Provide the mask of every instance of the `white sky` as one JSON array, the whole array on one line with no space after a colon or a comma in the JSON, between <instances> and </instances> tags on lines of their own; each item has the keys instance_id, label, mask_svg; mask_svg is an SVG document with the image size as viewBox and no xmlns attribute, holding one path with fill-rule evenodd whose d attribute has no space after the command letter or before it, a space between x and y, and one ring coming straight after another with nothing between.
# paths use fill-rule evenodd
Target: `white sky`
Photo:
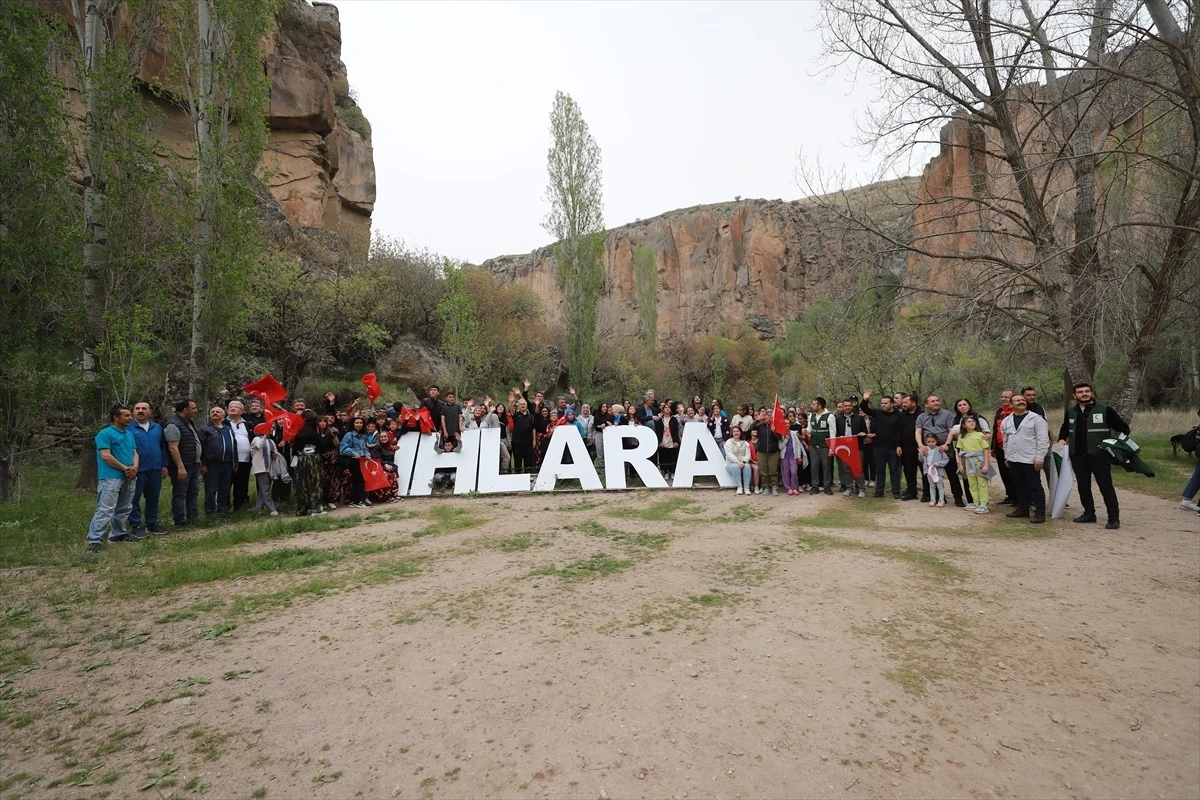
<instances>
[{"instance_id":1,"label":"white sky","mask_svg":"<svg viewBox=\"0 0 1200 800\"><path fill-rule=\"evenodd\" d=\"M375 232L474 263L497 255L526 252L549 243L543 228L549 115L556 90L566 91L577 101L603 154L606 227L613 227L681 207L732 200L735 196L793 199L803 195L795 177L800 151L854 177L868 174L869 151L855 147L856 125L871 97L869 85L851 83L847 72L828 79L820 75L817 2L401 2L397 0L334 0L342 21L343 55L353 90L372 125L378 193L373 220Z\"/></svg>"}]
</instances>

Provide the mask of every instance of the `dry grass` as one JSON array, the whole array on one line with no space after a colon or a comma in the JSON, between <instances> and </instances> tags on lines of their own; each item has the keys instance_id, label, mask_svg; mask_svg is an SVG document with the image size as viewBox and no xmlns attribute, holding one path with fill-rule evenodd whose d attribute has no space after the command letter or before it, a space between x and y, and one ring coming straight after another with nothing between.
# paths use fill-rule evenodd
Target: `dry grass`
<instances>
[{"instance_id":1,"label":"dry grass","mask_svg":"<svg viewBox=\"0 0 1200 800\"><path fill-rule=\"evenodd\" d=\"M1156 409L1147 411L1141 411L1137 413L1131 426L1133 436L1137 441L1140 437L1151 436L1163 436L1168 437L1186 432L1199 423L1200 419L1194 410L1186 409Z\"/></svg>"}]
</instances>

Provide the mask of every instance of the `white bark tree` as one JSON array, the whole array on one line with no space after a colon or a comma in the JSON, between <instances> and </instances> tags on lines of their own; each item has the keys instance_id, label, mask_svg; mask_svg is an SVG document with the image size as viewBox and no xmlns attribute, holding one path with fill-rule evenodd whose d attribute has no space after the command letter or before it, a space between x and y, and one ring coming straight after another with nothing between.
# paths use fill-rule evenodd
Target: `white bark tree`
<instances>
[{"instance_id":1,"label":"white bark tree","mask_svg":"<svg viewBox=\"0 0 1200 800\"><path fill-rule=\"evenodd\" d=\"M1059 346L1071 381L1092 380L1100 362L1119 359L1125 366L1112 403L1127 414L1134 409L1148 360L1186 270L1192 266L1200 216L1200 118L1196 113L1200 87L1191 53L1195 31L1154 34L1148 17L1175 20L1159 0L1142 5L1134 0L1093 0L1085 5L1019 0L825 0L823 28L830 57L878 72L883 89L870 121L873 140L901 154L944 135L942 147L971 173L966 181L956 174L930 196L907 199L919 213L913 241L899 241L865 215L846 215L908 253L910 265L954 270L964 278L948 289L945 281L918 280L911 288L940 294L963 309L989 309L1052 338Z\"/></svg>"}]
</instances>

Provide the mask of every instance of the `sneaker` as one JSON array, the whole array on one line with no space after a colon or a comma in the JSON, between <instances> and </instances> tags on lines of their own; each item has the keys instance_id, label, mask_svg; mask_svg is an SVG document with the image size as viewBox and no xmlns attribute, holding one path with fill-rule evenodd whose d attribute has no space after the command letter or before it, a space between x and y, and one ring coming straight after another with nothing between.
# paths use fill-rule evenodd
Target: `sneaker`
<instances>
[{"instance_id":1,"label":"sneaker","mask_svg":"<svg viewBox=\"0 0 1200 800\"><path fill-rule=\"evenodd\" d=\"M372 501L368 500L364 500L364 506L367 507L372 507L373 505Z\"/></svg>"},{"instance_id":2,"label":"sneaker","mask_svg":"<svg viewBox=\"0 0 1200 800\"><path fill-rule=\"evenodd\" d=\"M117 544L126 543L131 541L131 536L125 534L114 536L110 535L107 541L111 544Z\"/></svg>"},{"instance_id":3,"label":"sneaker","mask_svg":"<svg viewBox=\"0 0 1200 800\"><path fill-rule=\"evenodd\" d=\"M770 494L773 496L777 496L777 487L773 485L770 489Z\"/></svg>"},{"instance_id":4,"label":"sneaker","mask_svg":"<svg viewBox=\"0 0 1200 800\"><path fill-rule=\"evenodd\" d=\"M743 487L739 486L738 486L736 490L736 495L744 495L744 491Z\"/></svg>"},{"instance_id":5,"label":"sneaker","mask_svg":"<svg viewBox=\"0 0 1200 800\"><path fill-rule=\"evenodd\" d=\"M859 490L857 494L858 499L859 498L865 498L866 496L865 491L863 490Z\"/></svg>"},{"instance_id":6,"label":"sneaker","mask_svg":"<svg viewBox=\"0 0 1200 800\"><path fill-rule=\"evenodd\" d=\"M276 511L271 511L268 516L274 517L279 515L279 513L276 509Z\"/></svg>"},{"instance_id":7,"label":"sneaker","mask_svg":"<svg viewBox=\"0 0 1200 800\"><path fill-rule=\"evenodd\" d=\"M327 510L334 511L332 510L337 510L338 506L336 504L332 503L328 503L326 506Z\"/></svg>"},{"instance_id":8,"label":"sneaker","mask_svg":"<svg viewBox=\"0 0 1200 800\"><path fill-rule=\"evenodd\" d=\"M871 481L867 481L866 486L869 488L873 488L876 486L876 482L873 480L869 480Z\"/></svg>"},{"instance_id":9,"label":"sneaker","mask_svg":"<svg viewBox=\"0 0 1200 800\"><path fill-rule=\"evenodd\" d=\"M139 542L144 540L149 537L144 529L135 529L131 532L130 537L132 541Z\"/></svg>"},{"instance_id":10,"label":"sneaker","mask_svg":"<svg viewBox=\"0 0 1200 800\"><path fill-rule=\"evenodd\" d=\"M977 503L972 502L965 505L966 510L973 511L977 508Z\"/></svg>"},{"instance_id":11,"label":"sneaker","mask_svg":"<svg viewBox=\"0 0 1200 800\"><path fill-rule=\"evenodd\" d=\"M1073 519L1073 522L1078 523L1094 523L1098 520L1095 514L1090 514L1085 512L1085 513Z\"/></svg>"},{"instance_id":12,"label":"sneaker","mask_svg":"<svg viewBox=\"0 0 1200 800\"><path fill-rule=\"evenodd\" d=\"M937 501L931 499L928 503L930 507L936 507L937 505Z\"/></svg>"},{"instance_id":13,"label":"sneaker","mask_svg":"<svg viewBox=\"0 0 1200 800\"><path fill-rule=\"evenodd\" d=\"M844 496L849 497L853 495L853 490L849 489L845 489L840 493Z\"/></svg>"},{"instance_id":14,"label":"sneaker","mask_svg":"<svg viewBox=\"0 0 1200 800\"><path fill-rule=\"evenodd\" d=\"M327 512L322 508L316 510L312 512L312 515L316 516L325 515Z\"/></svg>"},{"instance_id":15,"label":"sneaker","mask_svg":"<svg viewBox=\"0 0 1200 800\"><path fill-rule=\"evenodd\" d=\"M1188 499L1181 500L1180 507L1181 509L1191 511L1200 511L1200 506Z\"/></svg>"},{"instance_id":16,"label":"sneaker","mask_svg":"<svg viewBox=\"0 0 1200 800\"><path fill-rule=\"evenodd\" d=\"M86 545L86 551L89 553L97 553L101 551L102 547L101 542L93 541L89 541Z\"/></svg>"},{"instance_id":17,"label":"sneaker","mask_svg":"<svg viewBox=\"0 0 1200 800\"><path fill-rule=\"evenodd\" d=\"M946 501L942 500L937 502L937 507L945 507L946 505Z\"/></svg>"},{"instance_id":18,"label":"sneaker","mask_svg":"<svg viewBox=\"0 0 1200 800\"><path fill-rule=\"evenodd\" d=\"M156 524L149 527L148 530L151 534L158 536L164 536L169 534L169 531Z\"/></svg>"},{"instance_id":19,"label":"sneaker","mask_svg":"<svg viewBox=\"0 0 1200 800\"><path fill-rule=\"evenodd\" d=\"M975 513L980 514L985 514L989 513L989 509L987 505L977 505L975 509Z\"/></svg>"}]
</instances>

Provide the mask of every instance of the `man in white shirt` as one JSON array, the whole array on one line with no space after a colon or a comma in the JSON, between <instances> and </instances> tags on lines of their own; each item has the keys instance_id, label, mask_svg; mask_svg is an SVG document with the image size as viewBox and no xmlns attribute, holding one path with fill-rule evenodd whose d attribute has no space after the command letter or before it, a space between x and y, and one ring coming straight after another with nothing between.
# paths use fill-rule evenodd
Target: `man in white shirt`
<instances>
[{"instance_id":1,"label":"man in white shirt","mask_svg":"<svg viewBox=\"0 0 1200 800\"><path fill-rule=\"evenodd\" d=\"M250 445L254 437L253 428L244 417L244 407L242 401L232 400L228 406L226 423L231 429L236 441L236 449L239 461L233 465L233 475L232 479L233 495L232 507L236 512L248 503L248 490L251 473L251 456Z\"/></svg>"}]
</instances>

